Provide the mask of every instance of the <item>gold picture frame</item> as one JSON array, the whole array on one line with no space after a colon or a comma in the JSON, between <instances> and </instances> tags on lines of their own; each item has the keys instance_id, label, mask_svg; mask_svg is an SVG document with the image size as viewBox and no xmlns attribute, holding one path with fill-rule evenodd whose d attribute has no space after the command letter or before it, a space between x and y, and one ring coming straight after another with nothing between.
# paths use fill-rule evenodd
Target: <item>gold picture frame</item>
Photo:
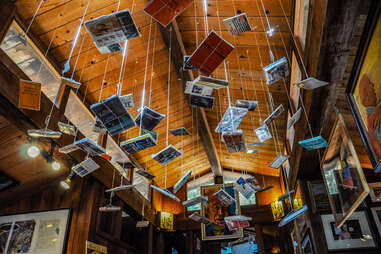
<instances>
[{"instance_id":1,"label":"gold picture frame","mask_svg":"<svg viewBox=\"0 0 381 254\"><path fill-rule=\"evenodd\" d=\"M344 223L363 201L369 193L369 188L354 147L348 132L342 115L338 114L335 124L329 139L329 146L325 151L321 164L322 173L332 211L335 221L337 227L340 228Z\"/></svg>"},{"instance_id":2,"label":"gold picture frame","mask_svg":"<svg viewBox=\"0 0 381 254\"><path fill-rule=\"evenodd\" d=\"M218 185L201 186L201 196L207 196L208 200L207 204L202 204L201 209L201 215L206 217L212 220L214 222L208 225L201 224L201 235L203 241L208 240L219 240L240 238L243 237L243 229L241 228L230 232L222 218L223 217L237 215L241 215L239 196L238 192L234 188L234 184L216 184ZM227 207L222 204L222 202L212 195L221 189L223 189L236 200L233 204ZM216 214L212 217L212 212ZM219 224L216 220L220 220Z\"/></svg>"}]
</instances>

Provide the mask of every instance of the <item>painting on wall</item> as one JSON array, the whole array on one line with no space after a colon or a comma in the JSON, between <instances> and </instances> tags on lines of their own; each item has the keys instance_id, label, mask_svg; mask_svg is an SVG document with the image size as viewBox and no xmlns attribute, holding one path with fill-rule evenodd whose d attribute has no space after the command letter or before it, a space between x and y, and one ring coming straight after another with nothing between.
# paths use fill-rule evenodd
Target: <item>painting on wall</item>
<instances>
[{"instance_id":1,"label":"painting on wall","mask_svg":"<svg viewBox=\"0 0 381 254\"><path fill-rule=\"evenodd\" d=\"M201 196L208 196L208 202L202 205L201 214L209 219L213 222L207 225L203 224L201 226L202 240L219 240L226 239L239 238L243 236L243 232L242 228L230 231L225 223L225 217L229 216L240 215L241 211L240 210L239 194L234 188L234 184L219 184L221 185L201 186ZM214 194L221 190L222 189L236 201L229 205L228 206L219 200Z\"/></svg>"},{"instance_id":2,"label":"painting on wall","mask_svg":"<svg viewBox=\"0 0 381 254\"><path fill-rule=\"evenodd\" d=\"M321 166L323 178L324 179L333 215L335 218L336 226L340 228L344 223L359 206L369 193L369 188L354 147L348 132L342 115L338 114L336 121L329 140L329 146L324 153Z\"/></svg>"},{"instance_id":3,"label":"painting on wall","mask_svg":"<svg viewBox=\"0 0 381 254\"><path fill-rule=\"evenodd\" d=\"M374 1L376 6L372 9L374 13L369 15L367 22L356 59L346 92L350 107L364 144L373 166L377 172L381 172L381 46L381 20L380 15L381 3L378 1Z\"/></svg>"},{"instance_id":4,"label":"painting on wall","mask_svg":"<svg viewBox=\"0 0 381 254\"><path fill-rule=\"evenodd\" d=\"M43 253L56 254L63 254L65 251L65 247L70 214L70 209L63 209L52 211L31 213L14 215L2 216L0 218L0 253L9 254L18 253L39 254Z\"/></svg>"}]
</instances>

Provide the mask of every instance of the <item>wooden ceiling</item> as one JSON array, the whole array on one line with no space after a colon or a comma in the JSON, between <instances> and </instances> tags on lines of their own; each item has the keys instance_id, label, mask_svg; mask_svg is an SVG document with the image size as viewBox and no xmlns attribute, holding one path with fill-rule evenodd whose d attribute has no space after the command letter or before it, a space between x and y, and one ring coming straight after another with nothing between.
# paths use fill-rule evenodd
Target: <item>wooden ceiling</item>
<instances>
[{"instance_id":1,"label":"wooden ceiling","mask_svg":"<svg viewBox=\"0 0 381 254\"><path fill-rule=\"evenodd\" d=\"M158 24L142 11L148 1L121 0L119 10L130 9L142 36L129 41L125 67L122 74L122 94L134 93L135 108L129 112L135 117L137 113L136 109L140 106L145 77L146 77L146 105L159 112L167 115L167 86L169 74L171 78L171 87L169 99L169 129L185 126L193 135L182 138L168 134L168 142L184 152L183 156L170 163L165 167L153 160L151 154L156 153L166 146L167 127L165 118L154 130L159 134L158 145L140 152L134 155L141 165L157 176L156 181L158 185L164 186L164 177L167 171L167 186L173 186L185 170L196 170L196 175L202 174L210 170L210 165L197 131L197 127L172 64L168 64L169 59L168 50L163 41ZM256 110L248 114L239 127L244 131L247 143L259 142L253 130L260 126L260 118L262 122L271 112L269 101L269 91L271 93L276 107L280 104L287 106L287 98L283 82L278 82L270 86L265 85L262 67L270 64L269 48L266 38L267 25L260 1L245 1L220 0L208 2L208 26L236 47L227 60L227 67L230 84L230 98L233 105L236 99L258 100L259 104ZM122 53L100 54L85 28L83 28L70 62L72 69L75 65L75 79L84 83L79 93L89 105L115 94L121 70ZM57 62L58 66L62 66L68 58L77 29L89 0L45 0L32 23L31 30L46 46L50 45L48 54ZM259 153L249 154L240 153L229 154L219 135L213 131L229 105L226 89L212 93L217 98L213 110L206 110L207 119L222 168L230 169L245 170L250 172L278 176L280 171L267 166L281 151L284 141L286 113L282 114L271 127L273 138L260 147ZM205 37L203 8L201 0L196 0L176 19L187 54L191 54ZM272 51L276 59L286 56L286 51L290 50L290 38L286 21L281 8L279 0L263 0L270 23L276 31L272 37L268 37ZM234 37L229 34L222 20L241 12L247 12L253 31ZM84 20L87 20L116 11L119 1L103 0L91 0ZM16 4L21 17L29 24L40 1L34 0L18 0ZM115 139L120 141L137 136L139 132L138 128L132 128ZM291 22L292 0L281 0L289 22ZM223 64L213 73L214 77L224 79L225 73ZM148 45L148 68L145 69ZM199 74L194 72L195 78Z\"/></svg>"}]
</instances>

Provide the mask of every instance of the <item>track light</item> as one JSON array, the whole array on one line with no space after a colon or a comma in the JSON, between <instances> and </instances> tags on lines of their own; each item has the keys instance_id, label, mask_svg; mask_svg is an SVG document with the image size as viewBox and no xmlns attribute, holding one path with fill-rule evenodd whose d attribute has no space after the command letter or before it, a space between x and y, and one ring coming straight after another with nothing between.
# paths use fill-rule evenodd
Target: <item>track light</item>
<instances>
[{"instance_id":1,"label":"track light","mask_svg":"<svg viewBox=\"0 0 381 254\"><path fill-rule=\"evenodd\" d=\"M71 180L73 177L75 173L74 171L71 171L67 178L66 179L61 181L60 184L65 190L66 190L70 189L71 185Z\"/></svg>"},{"instance_id":2,"label":"track light","mask_svg":"<svg viewBox=\"0 0 381 254\"><path fill-rule=\"evenodd\" d=\"M58 171L61 167L60 163L56 161L53 161L51 165L53 170Z\"/></svg>"},{"instance_id":3,"label":"track light","mask_svg":"<svg viewBox=\"0 0 381 254\"><path fill-rule=\"evenodd\" d=\"M32 145L28 148L27 153L30 158L35 158L40 154L40 150L37 146L33 145Z\"/></svg>"}]
</instances>

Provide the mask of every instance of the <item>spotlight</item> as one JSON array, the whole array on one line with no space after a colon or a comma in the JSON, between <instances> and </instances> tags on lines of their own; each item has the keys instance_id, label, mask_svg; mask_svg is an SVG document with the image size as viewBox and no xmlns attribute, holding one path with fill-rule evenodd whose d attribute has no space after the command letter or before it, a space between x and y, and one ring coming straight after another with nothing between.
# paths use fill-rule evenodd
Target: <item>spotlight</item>
<instances>
[{"instance_id":1,"label":"spotlight","mask_svg":"<svg viewBox=\"0 0 381 254\"><path fill-rule=\"evenodd\" d=\"M71 184L71 180L73 177L75 173L74 171L73 172L72 170L66 179L61 181L60 184L65 190L71 189L70 188Z\"/></svg>"},{"instance_id":2,"label":"spotlight","mask_svg":"<svg viewBox=\"0 0 381 254\"><path fill-rule=\"evenodd\" d=\"M61 167L60 163L56 161L53 161L51 165L53 170L58 171Z\"/></svg>"},{"instance_id":3,"label":"spotlight","mask_svg":"<svg viewBox=\"0 0 381 254\"><path fill-rule=\"evenodd\" d=\"M37 146L33 145L29 147L27 151L28 156L32 158L33 158L37 157L40 153L40 149Z\"/></svg>"}]
</instances>

